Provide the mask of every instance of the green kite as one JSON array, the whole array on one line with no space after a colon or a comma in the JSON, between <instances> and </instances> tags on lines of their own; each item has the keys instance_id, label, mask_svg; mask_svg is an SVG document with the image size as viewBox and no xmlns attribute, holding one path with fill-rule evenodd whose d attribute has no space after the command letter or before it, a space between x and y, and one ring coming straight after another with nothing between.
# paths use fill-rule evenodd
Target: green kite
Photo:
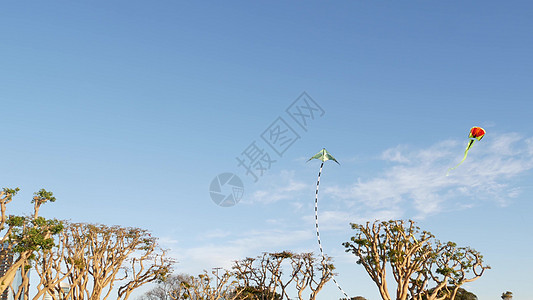
<instances>
[{"instance_id":1,"label":"green kite","mask_svg":"<svg viewBox=\"0 0 533 300\"><path fill-rule=\"evenodd\" d=\"M324 162L328 160L332 160L336 162L336 163L340 165L340 164L324 147L322 150L308 160L309 161L313 159L318 159Z\"/></svg>"}]
</instances>

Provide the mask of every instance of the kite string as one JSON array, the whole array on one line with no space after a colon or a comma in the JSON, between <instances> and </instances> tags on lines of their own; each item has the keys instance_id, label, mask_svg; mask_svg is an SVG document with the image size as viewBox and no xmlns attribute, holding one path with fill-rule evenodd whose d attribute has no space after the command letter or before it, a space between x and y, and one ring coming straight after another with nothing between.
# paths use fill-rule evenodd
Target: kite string
<instances>
[{"instance_id":1,"label":"kite string","mask_svg":"<svg viewBox=\"0 0 533 300\"><path fill-rule=\"evenodd\" d=\"M321 243L319 231L318 216L318 198L319 186L321 174L323 168L324 162L322 162L320 168L318 175L316 191L315 196L315 220L317 239L321 255L324 261L326 259L323 250ZM347 299L350 299L346 292L343 290L336 280L335 277L331 271L331 273L333 281L337 286L340 291L344 294Z\"/></svg>"}]
</instances>

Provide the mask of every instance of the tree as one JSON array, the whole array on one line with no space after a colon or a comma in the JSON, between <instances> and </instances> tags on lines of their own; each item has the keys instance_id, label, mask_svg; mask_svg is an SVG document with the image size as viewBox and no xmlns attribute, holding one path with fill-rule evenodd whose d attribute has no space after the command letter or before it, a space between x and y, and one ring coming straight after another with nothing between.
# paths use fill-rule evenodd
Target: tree
<instances>
[{"instance_id":1,"label":"tree","mask_svg":"<svg viewBox=\"0 0 533 300\"><path fill-rule=\"evenodd\" d=\"M32 299L37 300L46 294L50 295L54 300L57 294L62 299L66 299L65 294L61 287L61 282L66 282L71 274L78 268L83 268L83 264L71 263L74 262L81 262L85 252L86 241L77 240L73 240L73 236L70 234L72 225L65 222L66 228L60 234L55 237L55 246L51 248L36 252L33 268L39 279L36 285L37 292ZM28 275L23 278L27 280Z\"/></svg>"},{"instance_id":2,"label":"tree","mask_svg":"<svg viewBox=\"0 0 533 300\"><path fill-rule=\"evenodd\" d=\"M178 295L182 295L183 287L182 283L190 283L190 275L184 274L175 275L171 274L162 280L159 280L157 285L138 299L143 300L172 300L172 294L175 298L179 299Z\"/></svg>"},{"instance_id":3,"label":"tree","mask_svg":"<svg viewBox=\"0 0 533 300\"><path fill-rule=\"evenodd\" d=\"M433 253L430 258L424 266L424 269L418 272L416 279L412 281L411 294L414 299L421 299L426 298L429 300L439 299L439 295L445 294L448 299L454 300L461 286L465 283L474 281L480 278L486 269L490 269L490 267L483 264L483 256L477 251L468 247L459 247L453 242L442 243L438 240L434 242ZM430 282L433 282L435 286L431 292L425 290Z\"/></svg>"},{"instance_id":4,"label":"tree","mask_svg":"<svg viewBox=\"0 0 533 300\"><path fill-rule=\"evenodd\" d=\"M231 271L225 270L220 276L214 271L211 273L215 276L211 277L205 269L203 273L195 277L191 276L186 280L182 280L180 289L174 289L170 296L174 300L188 299L193 300L226 300L249 299L240 297L244 291L238 287L238 283L235 279Z\"/></svg>"},{"instance_id":5,"label":"tree","mask_svg":"<svg viewBox=\"0 0 533 300\"><path fill-rule=\"evenodd\" d=\"M298 299L303 300L303 296L302 292L308 287L311 292L309 296L309 300L315 300L318 294L328 281L332 279L334 275L333 270L335 269L332 263L332 258L325 256L318 259L311 253L303 253L292 257L291 258L291 264L293 268L293 275L296 287L298 291Z\"/></svg>"},{"instance_id":6,"label":"tree","mask_svg":"<svg viewBox=\"0 0 533 300\"><path fill-rule=\"evenodd\" d=\"M289 299L289 287L295 288L299 300L307 299L314 300L327 282L332 278L334 268L331 257L317 258L311 253L302 253L298 254L287 251L271 253L266 252L256 257L248 257L234 262L231 270L225 270L220 274L213 271L211 275L207 271L195 277L180 275L179 279L160 282L158 286L145 294L142 299L151 300L166 300L166 292L172 299L211 300L223 299L228 300L274 300ZM290 270L284 270L282 266L290 266Z\"/></svg>"},{"instance_id":7,"label":"tree","mask_svg":"<svg viewBox=\"0 0 533 300\"><path fill-rule=\"evenodd\" d=\"M225 270L220 276L216 272L212 272L213 277L209 275L207 271L203 270L205 272L195 277L186 274L170 275L163 279L157 282L158 284L138 299L143 300L175 300L188 299L192 300L205 299L219 299L232 300L239 299L240 293L236 292L236 282L229 271Z\"/></svg>"},{"instance_id":8,"label":"tree","mask_svg":"<svg viewBox=\"0 0 533 300\"><path fill-rule=\"evenodd\" d=\"M112 226L65 222L65 230L59 237L57 246L40 253L34 267L41 278L37 286L38 293L34 299L45 293L49 293L55 299L54 291L61 292L60 282L66 279L71 287L67 294L60 297L66 299L70 298L79 300L88 299L95 300L108 299L112 291L117 287L117 296L112 299L123 300L128 299L132 291L145 284L156 280L163 280L171 271L173 260L166 256L166 252L158 247L157 240L148 231L137 228L126 228L118 226Z\"/></svg>"},{"instance_id":9,"label":"tree","mask_svg":"<svg viewBox=\"0 0 533 300\"><path fill-rule=\"evenodd\" d=\"M364 225L351 224L356 233L349 242L343 243L347 251L358 257L357 263L362 265L378 287L382 299L387 300L392 299L389 293L386 278L387 267L390 267L393 277L397 284L396 293L396 300L404 300L408 298L416 300L426 299L431 300L437 300L444 293L453 300L462 284L473 281L481 277L485 270L491 268L483 264L482 255L473 249L466 247L458 247L452 242L442 243L434 238L430 232L419 230L414 221L393 220L384 222L376 221L372 223L368 222ZM429 289L429 284L434 285L433 289Z\"/></svg>"},{"instance_id":10,"label":"tree","mask_svg":"<svg viewBox=\"0 0 533 300\"><path fill-rule=\"evenodd\" d=\"M7 215L7 204L13 201L13 197L21 190L18 188L12 189L8 188L4 188L0 193L0 231L2 234L0 244L7 255L14 255L14 260L12 264L4 273L0 275L0 293L3 293L11 284L16 274L19 270L25 276L31 262L35 257L36 252L43 250L51 249L54 245L53 236L59 233L63 229L63 225L60 221L53 219L47 219L38 216L41 205L47 202L55 202L56 199L51 192L42 189L34 194L31 202L34 204L34 213L30 216L21 216ZM15 295L20 296L25 286L27 291L28 282L26 279L17 291L13 290Z\"/></svg>"},{"instance_id":11,"label":"tree","mask_svg":"<svg viewBox=\"0 0 533 300\"><path fill-rule=\"evenodd\" d=\"M411 220L406 228L403 221L398 221L380 222L376 221L371 226L369 221L366 225L352 224L352 229L357 231L356 236L352 237L350 242L343 243L347 252L351 252L358 257L357 263L363 265L365 269L377 286L382 298L387 300L391 299L388 289L386 279L387 265L389 262L397 284L396 299L400 300L404 300L408 297L410 279L422 266L429 257L429 253L427 250L428 242L433 236L428 232L420 232L417 226ZM418 234L418 239L414 236Z\"/></svg>"},{"instance_id":12,"label":"tree","mask_svg":"<svg viewBox=\"0 0 533 300\"><path fill-rule=\"evenodd\" d=\"M286 287L293 280L294 276L288 279L286 283L282 281L282 263L287 259L294 257L294 253L287 251L277 253L270 253L266 252L255 258L247 258L234 262L233 269L236 277L240 283L239 289L242 290L242 299L264 299L275 300L280 299L280 295L274 291L279 288L281 289L281 297L286 295Z\"/></svg>"},{"instance_id":13,"label":"tree","mask_svg":"<svg viewBox=\"0 0 533 300\"><path fill-rule=\"evenodd\" d=\"M317 259L313 253L302 253L298 254L287 251L275 253L265 253L255 258L246 258L234 263L233 269L239 282L240 289L244 291L242 295L248 297L243 299L277 300L282 298L289 299L287 291L287 287L292 284L296 287L298 299L302 300L306 291L309 290L309 299L314 300L327 282L332 278L334 267L329 257ZM292 270L283 276L282 264L286 261L290 263Z\"/></svg>"}]
</instances>

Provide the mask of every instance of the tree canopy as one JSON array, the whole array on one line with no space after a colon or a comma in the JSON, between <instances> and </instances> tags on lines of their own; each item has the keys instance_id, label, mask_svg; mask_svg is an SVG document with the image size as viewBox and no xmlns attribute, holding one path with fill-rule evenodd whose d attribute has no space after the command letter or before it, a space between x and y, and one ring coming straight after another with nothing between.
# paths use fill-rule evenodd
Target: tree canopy
<instances>
[{"instance_id":1,"label":"tree canopy","mask_svg":"<svg viewBox=\"0 0 533 300\"><path fill-rule=\"evenodd\" d=\"M232 300L272 300L291 299L308 300L314 300L327 282L332 278L334 268L331 258L318 258L312 253L295 253L288 251L265 253L256 257L249 257L235 261L231 269L210 272L206 271L196 276L188 276L183 274L170 276L144 295L142 299L151 300L157 300L178 299L189 299L193 300L206 299L215 300L219 299Z\"/></svg>"},{"instance_id":2,"label":"tree canopy","mask_svg":"<svg viewBox=\"0 0 533 300\"><path fill-rule=\"evenodd\" d=\"M1 248L7 255L12 255L14 260L13 262L0 277L0 294L4 292L11 284L16 274L20 269L23 274L34 259L36 252L49 250L55 245L53 236L59 234L63 229L63 223L55 219L47 219L39 216L40 206L48 202L55 202L56 200L52 192L42 189L35 193L31 201L34 205L34 210L32 215L28 216L7 215L7 205L13 201L14 197L21 189L4 188L0 193L0 228L1 238L0 242ZM17 291L12 291L20 296L21 290Z\"/></svg>"},{"instance_id":3,"label":"tree canopy","mask_svg":"<svg viewBox=\"0 0 533 300\"><path fill-rule=\"evenodd\" d=\"M348 242L343 243L347 252L353 253L358 259L357 263L363 266L378 288L382 299L387 300L392 299L387 283L387 267L391 270L397 285L395 299L400 300L412 299L417 300L433 300L442 299L444 294L452 300L456 298L459 288L465 283L473 281L481 277L486 269L491 268L484 264L482 255L477 251L469 247L459 247L453 242L442 242L436 239L430 232L421 230L414 221L393 220L369 222L363 225L357 224L351 224L356 233Z\"/></svg>"}]
</instances>

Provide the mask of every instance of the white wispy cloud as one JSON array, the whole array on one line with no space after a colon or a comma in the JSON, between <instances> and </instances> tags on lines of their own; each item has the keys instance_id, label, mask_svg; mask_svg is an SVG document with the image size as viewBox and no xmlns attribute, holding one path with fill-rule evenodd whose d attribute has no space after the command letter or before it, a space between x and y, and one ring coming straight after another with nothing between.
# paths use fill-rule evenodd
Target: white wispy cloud
<instances>
[{"instance_id":1,"label":"white wispy cloud","mask_svg":"<svg viewBox=\"0 0 533 300\"><path fill-rule=\"evenodd\" d=\"M385 149L379 158L385 162L383 168L375 175L357 178L347 185L326 185L322 187L319 209L320 231L330 233L323 236L329 238L329 245L339 245L344 238L338 236L342 232L350 233L348 223L403 218L421 219L445 211L470 208L485 203L505 205L520 193L520 187L516 180L533 169L533 138L526 139L515 133L505 134L494 134L475 144L465 162L446 177L447 170L461 160L467 141L447 140L422 148L405 145ZM314 225L313 202L301 200L314 190L314 183L305 183L298 179L296 172L283 171L264 181L262 190L254 192L245 204L251 207L260 205L286 207L282 211L265 219L268 229L260 222L241 232L229 234L221 230L207 231L197 237L195 244L185 245L171 240L173 255L180 262L177 267L178 271L194 274L213 267L229 268L234 260L260 255L263 251L279 251L287 249L299 251L311 246L312 251L316 251ZM354 260L351 256L342 254L342 249L329 246L339 251L327 254L339 257L339 261Z\"/></svg>"},{"instance_id":2,"label":"white wispy cloud","mask_svg":"<svg viewBox=\"0 0 533 300\"><path fill-rule=\"evenodd\" d=\"M295 180L295 171L287 171L283 170L279 175L271 175L262 182L267 182L264 189L255 191L249 199L243 199L242 203L247 204L255 204L257 203L268 204L284 200L291 200L302 191L309 188L309 185L301 181Z\"/></svg>"},{"instance_id":3,"label":"white wispy cloud","mask_svg":"<svg viewBox=\"0 0 533 300\"><path fill-rule=\"evenodd\" d=\"M426 148L418 149L400 146L385 150L380 157L393 164L382 171L378 176L371 178L360 178L348 186L327 187L324 191L334 198L344 200L347 206L365 206L365 215L370 211L383 213L392 212L388 217L400 217L410 206L417 211L416 218L423 218L442 210L470 206L473 202L483 199L493 199L503 206L520 192L518 187L512 185L512 179L533 168L533 138L525 139L516 132L506 134L496 134L475 144L470 151L466 161L459 167L446 176L447 169L457 164L460 160L467 142L461 143L457 141L443 141Z\"/></svg>"},{"instance_id":4,"label":"white wispy cloud","mask_svg":"<svg viewBox=\"0 0 533 300\"><path fill-rule=\"evenodd\" d=\"M235 260L242 259L246 257L255 257L266 251L271 252L286 250L290 246L294 249L300 242L312 240L314 232L306 230L288 230L270 229L268 230L251 230L229 237L223 241L210 242L190 247L186 247L173 244L171 256L179 260L176 268L178 272L194 274L200 273L204 269L209 269L215 267L221 267L229 269Z\"/></svg>"},{"instance_id":5,"label":"white wispy cloud","mask_svg":"<svg viewBox=\"0 0 533 300\"><path fill-rule=\"evenodd\" d=\"M227 231L220 229L214 229L207 232L206 232L199 237L199 240L209 240L214 239L225 238L231 235L231 233Z\"/></svg>"},{"instance_id":6,"label":"white wispy cloud","mask_svg":"<svg viewBox=\"0 0 533 300\"><path fill-rule=\"evenodd\" d=\"M400 145L394 148L391 148L386 150L382 153L381 158L384 160L388 160L393 162L406 163L410 162L408 158L404 156L403 152L407 149L405 146Z\"/></svg>"}]
</instances>

